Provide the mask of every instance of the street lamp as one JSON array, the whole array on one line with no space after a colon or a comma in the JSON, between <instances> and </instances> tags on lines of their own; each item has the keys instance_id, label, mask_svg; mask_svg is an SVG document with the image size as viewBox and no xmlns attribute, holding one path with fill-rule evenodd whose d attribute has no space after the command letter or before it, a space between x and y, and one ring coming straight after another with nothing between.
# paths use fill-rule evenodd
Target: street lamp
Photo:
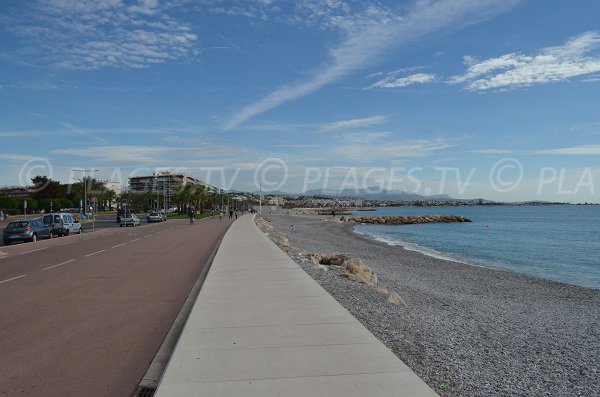
<instances>
[{"instance_id":1,"label":"street lamp","mask_svg":"<svg viewBox=\"0 0 600 397\"><path fill-rule=\"evenodd\" d=\"M84 200L85 212L87 215L87 182L85 178L88 172L92 173L98 171L97 169L85 168L73 168L72 171L82 171L84 174L83 180L84 184Z\"/></svg>"}]
</instances>

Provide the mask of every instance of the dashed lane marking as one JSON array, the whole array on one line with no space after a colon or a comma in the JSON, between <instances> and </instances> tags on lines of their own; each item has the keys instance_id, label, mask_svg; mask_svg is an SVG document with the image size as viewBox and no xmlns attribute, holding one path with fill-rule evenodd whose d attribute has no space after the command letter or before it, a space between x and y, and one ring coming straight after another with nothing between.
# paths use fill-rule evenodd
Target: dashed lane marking
<instances>
[{"instance_id":1,"label":"dashed lane marking","mask_svg":"<svg viewBox=\"0 0 600 397\"><path fill-rule=\"evenodd\" d=\"M71 259L69 260L55 265L49 266L48 267L41 269L43 270L47 270L55 268L66 264L71 263L75 261L75 259Z\"/></svg>"},{"instance_id":2,"label":"dashed lane marking","mask_svg":"<svg viewBox=\"0 0 600 397\"><path fill-rule=\"evenodd\" d=\"M123 243L110 247L113 248L117 248L125 245L129 243Z\"/></svg>"},{"instance_id":3,"label":"dashed lane marking","mask_svg":"<svg viewBox=\"0 0 600 397\"><path fill-rule=\"evenodd\" d=\"M0 285L1 284L16 280L27 276L25 273L24 275L22 275L8 279L0 281Z\"/></svg>"},{"instance_id":4,"label":"dashed lane marking","mask_svg":"<svg viewBox=\"0 0 600 397\"><path fill-rule=\"evenodd\" d=\"M131 243L141 240L141 238L136 238L138 239L131 240L130 243Z\"/></svg>"},{"instance_id":5,"label":"dashed lane marking","mask_svg":"<svg viewBox=\"0 0 600 397\"><path fill-rule=\"evenodd\" d=\"M100 250L83 256L85 257L89 257L106 251L105 250L104 248L103 250Z\"/></svg>"},{"instance_id":6,"label":"dashed lane marking","mask_svg":"<svg viewBox=\"0 0 600 397\"><path fill-rule=\"evenodd\" d=\"M39 251L44 250L50 248L48 247L44 247L40 248L24 252L19 255L23 255Z\"/></svg>"}]
</instances>

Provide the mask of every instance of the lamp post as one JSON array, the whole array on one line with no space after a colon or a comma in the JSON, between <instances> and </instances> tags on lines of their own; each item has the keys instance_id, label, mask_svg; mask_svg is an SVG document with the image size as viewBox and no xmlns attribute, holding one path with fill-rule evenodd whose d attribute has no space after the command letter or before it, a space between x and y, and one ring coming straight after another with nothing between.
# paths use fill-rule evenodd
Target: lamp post
<instances>
[{"instance_id":1,"label":"lamp post","mask_svg":"<svg viewBox=\"0 0 600 397\"><path fill-rule=\"evenodd\" d=\"M262 212L262 180L260 181L259 190L259 213L261 216Z\"/></svg>"},{"instance_id":2,"label":"lamp post","mask_svg":"<svg viewBox=\"0 0 600 397\"><path fill-rule=\"evenodd\" d=\"M92 173L98 171L97 169L85 168L74 168L71 170L76 171L82 171L84 175L83 179L84 187L84 202L83 204L85 208L85 212L83 213L87 214L87 186L86 175L88 172Z\"/></svg>"}]
</instances>

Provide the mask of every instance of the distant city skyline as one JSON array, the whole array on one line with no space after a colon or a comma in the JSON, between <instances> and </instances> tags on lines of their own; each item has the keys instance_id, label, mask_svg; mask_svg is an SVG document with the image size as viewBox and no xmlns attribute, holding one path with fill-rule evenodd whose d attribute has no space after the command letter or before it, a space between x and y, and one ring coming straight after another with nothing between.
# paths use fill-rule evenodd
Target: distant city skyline
<instances>
[{"instance_id":1,"label":"distant city skyline","mask_svg":"<svg viewBox=\"0 0 600 397\"><path fill-rule=\"evenodd\" d=\"M65 182L81 177L74 168L96 168L95 177L127 184L128 176L171 170L186 173L224 189L300 192L313 189L356 189L372 187L431 195L510 201L600 202L600 3L596 1L520 0L344 1L138 0L40 0L28 2L5 0L0 17L0 186L23 184L38 174Z\"/></svg>"}]
</instances>

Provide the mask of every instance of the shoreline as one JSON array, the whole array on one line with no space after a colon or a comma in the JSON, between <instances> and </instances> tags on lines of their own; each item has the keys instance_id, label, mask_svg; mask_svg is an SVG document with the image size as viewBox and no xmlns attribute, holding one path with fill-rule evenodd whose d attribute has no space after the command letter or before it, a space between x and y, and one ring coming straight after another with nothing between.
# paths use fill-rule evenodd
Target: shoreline
<instances>
[{"instance_id":1,"label":"shoreline","mask_svg":"<svg viewBox=\"0 0 600 397\"><path fill-rule=\"evenodd\" d=\"M573 284L562 281L553 280L523 272L518 271L491 264L486 264L480 263L475 259L472 260L468 259L463 260L450 257L451 254L437 251L431 248L425 247L415 244L416 245L423 248L425 250L412 249L401 243L395 244L389 243L359 232L352 230L348 232L357 238L376 244L379 244L390 247L400 248L406 251L420 254L424 256L433 258L444 261L457 263L463 265L487 269L492 271L505 272L516 275L527 277L545 282L590 290L600 291L600 288L589 287L576 284ZM428 249L439 253L439 255L432 254L423 251L428 250ZM351 225L352 229L358 225Z\"/></svg>"},{"instance_id":2,"label":"shoreline","mask_svg":"<svg viewBox=\"0 0 600 397\"><path fill-rule=\"evenodd\" d=\"M595 352L600 351L600 290L542 279L508 270L445 260L373 239L355 232L353 225L336 222L319 216L290 216L274 215L271 222L276 231L289 239L289 255L423 379L441 396L577 396L600 395L600 373ZM330 271L323 271L311 263L306 254L317 253L347 252L374 269L380 280L378 285L397 292L407 303L406 308L388 304L384 297L365 285L351 282ZM290 223L295 225L296 233L290 234Z\"/></svg>"}]
</instances>

